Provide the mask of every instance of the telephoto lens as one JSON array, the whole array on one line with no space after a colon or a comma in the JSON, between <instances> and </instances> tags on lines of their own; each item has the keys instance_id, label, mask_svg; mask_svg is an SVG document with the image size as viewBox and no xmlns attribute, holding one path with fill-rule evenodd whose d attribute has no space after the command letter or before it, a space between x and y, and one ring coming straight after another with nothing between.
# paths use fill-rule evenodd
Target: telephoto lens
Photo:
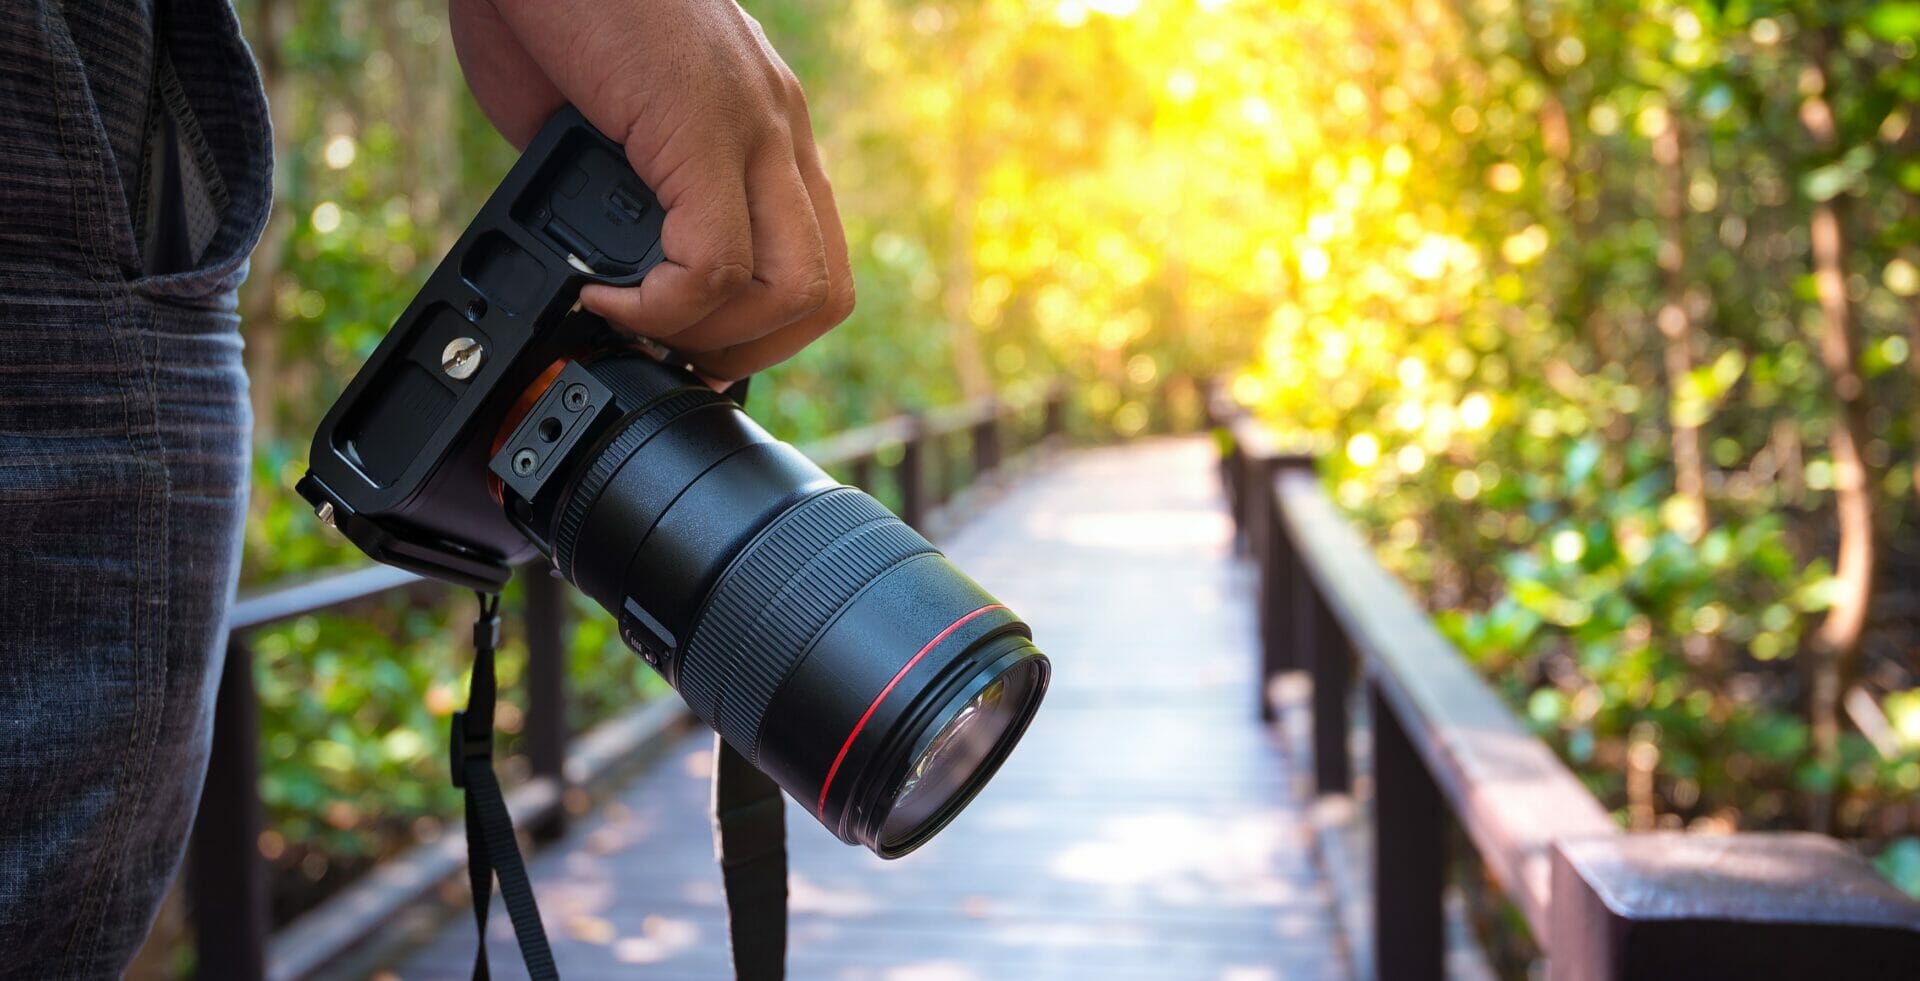
<instances>
[{"instance_id":1,"label":"telephoto lens","mask_svg":"<svg viewBox=\"0 0 1920 981\"><path fill-rule=\"evenodd\" d=\"M766 433L733 402L680 369L638 353L556 364L523 396L494 447L495 489L512 520L551 558L554 570L618 617L623 638L682 695L693 711L842 839L891 859L919 847L955 817L1000 766L1031 720L1047 687L1051 667L1022 621L870 495L838 483L798 451Z\"/></svg>"}]
</instances>

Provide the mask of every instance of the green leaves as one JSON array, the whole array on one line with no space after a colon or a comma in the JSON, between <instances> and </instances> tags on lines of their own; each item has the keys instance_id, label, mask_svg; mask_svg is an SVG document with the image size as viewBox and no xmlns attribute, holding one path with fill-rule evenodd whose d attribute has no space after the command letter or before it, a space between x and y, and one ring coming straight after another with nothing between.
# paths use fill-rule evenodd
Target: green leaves
<instances>
[{"instance_id":1,"label":"green leaves","mask_svg":"<svg viewBox=\"0 0 1920 981\"><path fill-rule=\"evenodd\" d=\"M1744 373L1746 366L1745 354L1737 350L1727 350L1711 363L1695 368L1686 374L1674 393L1669 417L1674 425L1698 427L1707 423Z\"/></svg>"},{"instance_id":2,"label":"green leaves","mask_svg":"<svg viewBox=\"0 0 1920 981\"><path fill-rule=\"evenodd\" d=\"M1872 7L1865 17L1863 23L1867 30L1875 36L1888 41L1915 40L1920 37L1920 3L1913 0L1884 0Z\"/></svg>"},{"instance_id":3,"label":"green leaves","mask_svg":"<svg viewBox=\"0 0 1920 981\"><path fill-rule=\"evenodd\" d=\"M1864 188L1864 179L1876 159L1875 151L1871 146L1861 145L1851 148L1838 160L1810 171L1800 180L1803 193L1814 202L1825 202L1843 194L1859 193Z\"/></svg>"}]
</instances>

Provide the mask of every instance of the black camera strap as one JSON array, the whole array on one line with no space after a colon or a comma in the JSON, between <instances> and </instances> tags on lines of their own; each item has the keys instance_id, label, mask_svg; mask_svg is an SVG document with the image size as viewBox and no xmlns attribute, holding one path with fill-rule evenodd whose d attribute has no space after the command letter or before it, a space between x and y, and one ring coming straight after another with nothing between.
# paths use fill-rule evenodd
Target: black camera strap
<instances>
[{"instance_id":1,"label":"black camera strap","mask_svg":"<svg viewBox=\"0 0 1920 981\"><path fill-rule=\"evenodd\" d=\"M787 922L787 855L785 847L784 801L778 785L716 735L712 806L716 856L722 869L733 965L737 981L776 981L783 977Z\"/></svg>"},{"instance_id":2,"label":"black camera strap","mask_svg":"<svg viewBox=\"0 0 1920 981\"><path fill-rule=\"evenodd\" d=\"M454 785L463 789L469 873L478 937L473 977L477 981L490 981L485 934L493 883L496 873L529 977L535 981L557 981L558 975L492 761L494 711L496 698L495 651L500 641L499 594L477 593L481 609L474 626L475 659L467 708L454 713L451 728L452 773Z\"/></svg>"},{"instance_id":3,"label":"black camera strap","mask_svg":"<svg viewBox=\"0 0 1920 981\"><path fill-rule=\"evenodd\" d=\"M450 743L453 783L464 790L468 861L478 940L473 979L490 981L485 937L493 880L496 875L531 980L557 981L558 975L492 760L494 716L496 697L495 652L500 642L499 594L476 593L481 608L474 627L475 658L467 708L453 714ZM738 981L777 981L784 977L788 894L783 797L778 785L717 736L711 801L716 855L722 870L733 965Z\"/></svg>"}]
</instances>

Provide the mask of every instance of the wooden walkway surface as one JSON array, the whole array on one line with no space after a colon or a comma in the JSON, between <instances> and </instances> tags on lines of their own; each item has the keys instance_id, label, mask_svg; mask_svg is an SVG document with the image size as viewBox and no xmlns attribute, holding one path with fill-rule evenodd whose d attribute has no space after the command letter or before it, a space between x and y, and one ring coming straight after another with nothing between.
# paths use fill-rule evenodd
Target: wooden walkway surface
<instances>
[{"instance_id":1,"label":"wooden walkway surface","mask_svg":"<svg viewBox=\"0 0 1920 981\"><path fill-rule=\"evenodd\" d=\"M1074 452L1025 477L942 545L958 563L1027 619L1055 666L1054 686L1024 741L992 784L957 821L921 851L893 863L841 844L789 801L792 909L788 974L795 979L1214 979L1347 978L1347 959L1305 816L1296 765L1254 717L1255 638L1246 565L1229 555L1230 530L1207 441L1183 438ZM706 814L710 737L701 732L532 861L533 876L563 978L727 978L724 921ZM467 978L474 943L471 918L458 919L391 973L407 981ZM496 900L489 947L497 978L521 976L509 926Z\"/></svg>"}]
</instances>

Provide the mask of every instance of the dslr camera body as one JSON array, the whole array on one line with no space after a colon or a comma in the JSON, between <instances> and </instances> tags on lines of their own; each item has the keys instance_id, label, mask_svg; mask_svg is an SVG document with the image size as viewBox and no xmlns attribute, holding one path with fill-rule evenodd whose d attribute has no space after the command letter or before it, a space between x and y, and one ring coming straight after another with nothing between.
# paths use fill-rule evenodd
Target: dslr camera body
<instances>
[{"instance_id":1,"label":"dslr camera body","mask_svg":"<svg viewBox=\"0 0 1920 981\"><path fill-rule=\"evenodd\" d=\"M843 840L893 858L923 844L970 801L1010 752L1038 708L1051 671L1025 624L871 496L834 480L672 359L670 352L645 350L576 305L582 284L636 285L661 258L662 207L616 145L567 107L545 125L326 416L313 439L308 473L295 486L321 517L375 560L483 592L498 592L516 565L539 557L619 619L621 637L680 693L695 712Z\"/></svg>"}]
</instances>

